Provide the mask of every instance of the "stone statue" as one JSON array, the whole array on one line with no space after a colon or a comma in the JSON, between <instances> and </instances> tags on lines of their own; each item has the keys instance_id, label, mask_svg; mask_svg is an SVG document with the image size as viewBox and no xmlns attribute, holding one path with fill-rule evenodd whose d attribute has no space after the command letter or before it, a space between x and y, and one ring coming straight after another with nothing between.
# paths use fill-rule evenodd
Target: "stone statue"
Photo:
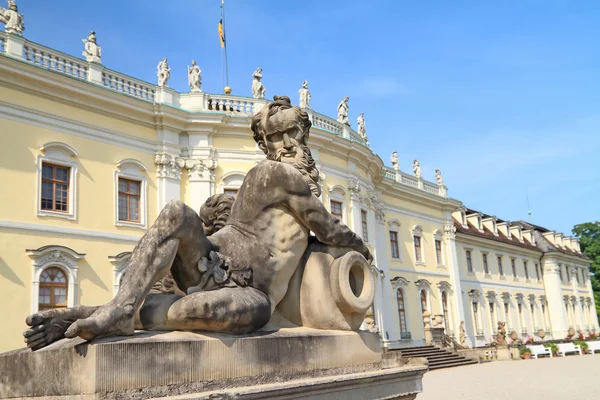
<instances>
[{"instance_id":1,"label":"stone statue","mask_svg":"<svg viewBox=\"0 0 600 400\"><path fill-rule=\"evenodd\" d=\"M459 331L459 344L462 346L464 346L466 342L466 336L465 325L464 321L462 321L460 322Z\"/></svg>"},{"instance_id":2,"label":"stone statue","mask_svg":"<svg viewBox=\"0 0 600 400\"><path fill-rule=\"evenodd\" d=\"M416 158L413 163L413 170L415 175L417 179L421 179L422 178L422 174L419 161Z\"/></svg>"},{"instance_id":3,"label":"stone statue","mask_svg":"<svg viewBox=\"0 0 600 400\"><path fill-rule=\"evenodd\" d=\"M337 108L337 120L342 123L348 125L350 125L348 118L348 114L349 108L348 104L349 98L347 95L339 104Z\"/></svg>"},{"instance_id":4,"label":"stone statue","mask_svg":"<svg viewBox=\"0 0 600 400\"><path fill-rule=\"evenodd\" d=\"M192 60L192 67L188 66L188 83L190 87L190 92L201 92L201 68L197 65L195 60Z\"/></svg>"},{"instance_id":5,"label":"stone statue","mask_svg":"<svg viewBox=\"0 0 600 400\"><path fill-rule=\"evenodd\" d=\"M444 183L440 169L436 169L435 173L435 177L436 181L439 186L444 186Z\"/></svg>"},{"instance_id":6,"label":"stone statue","mask_svg":"<svg viewBox=\"0 0 600 400\"><path fill-rule=\"evenodd\" d=\"M507 344L506 335L507 335L506 324L505 322L498 321L498 326L497 328L498 332L496 338L496 340L499 346L504 346Z\"/></svg>"},{"instance_id":7,"label":"stone statue","mask_svg":"<svg viewBox=\"0 0 600 400\"><path fill-rule=\"evenodd\" d=\"M393 151L391 156L390 161L394 169L397 170L399 169L399 161L397 153L397 151Z\"/></svg>"},{"instance_id":8,"label":"stone statue","mask_svg":"<svg viewBox=\"0 0 600 400\"><path fill-rule=\"evenodd\" d=\"M366 139L366 129L365 124L364 113L360 113L358 117L357 118L357 127L359 135L363 138Z\"/></svg>"},{"instance_id":9,"label":"stone statue","mask_svg":"<svg viewBox=\"0 0 600 400\"><path fill-rule=\"evenodd\" d=\"M302 84L302 88L298 90L299 94L299 106L302 110L303 109L309 108L309 106L311 98L311 94L308 88L308 81L304 80Z\"/></svg>"},{"instance_id":10,"label":"stone statue","mask_svg":"<svg viewBox=\"0 0 600 400\"><path fill-rule=\"evenodd\" d=\"M5 32L11 34L15 34L21 36L25 29L24 24L24 20L23 15L18 13L18 7L15 1L11 0L8 0L8 9L4 9L0 6L0 22L5 23Z\"/></svg>"},{"instance_id":11,"label":"stone statue","mask_svg":"<svg viewBox=\"0 0 600 400\"><path fill-rule=\"evenodd\" d=\"M84 50L82 54L88 62L96 62L101 63L101 47L97 43L96 39L96 35L94 31L90 31L86 39L82 39L84 46Z\"/></svg>"},{"instance_id":12,"label":"stone statue","mask_svg":"<svg viewBox=\"0 0 600 400\"><path fill-rule=\"evenodd\" d=\"M264 99L265 97L266 89L262 83L261 80L263 76L262 75L262 68L257 68L257 69L253 74L252 90L253 98L260 99Z\"/></svg>"},{"instance_id":13,"label":"stone statue","mask_svg":"<svg viewBox=\"0 0 600 400\"><path fill-rule=\"evenodd\" d=\"M170 78L170 68L167 63L167 58L163 58L159 63L157 67L158 86L163 87L167 86L168 81Z\"/></svg>"},{"instance_id":14,"label":"stone statue","mask_svg":"<svg viewBox=\"0 0 600 400\"><path fill-rule=\"evenodd\" d=\"M87 340L114 335L133 335L134 329L157 330L200 330L231 333L247 333L259 329L277 316L297 324L324 329L358 329L372 303L374 292L374 279L369 271L372 257L363 240L328 211L320 200L319 174L307 143L311 123L307 113L291 105L289 97L277 97L252 117L251 128L255 141L267 157L249 171L234 202L229 195L214 195L203 205L199 216L192 208L179 201L170 201L135 247L117 295L105 305L45 310L31 315L25 319L30 328L23 333L28 347L36 350L64 337L71 338L78 336ZM355 279L364 279L359 299L350 287L349 279L340 285L335 282L349 277L356 265L363 269ZM178 291L156 292L150 288L170 273Z\"/></svg>"}]
</instances>

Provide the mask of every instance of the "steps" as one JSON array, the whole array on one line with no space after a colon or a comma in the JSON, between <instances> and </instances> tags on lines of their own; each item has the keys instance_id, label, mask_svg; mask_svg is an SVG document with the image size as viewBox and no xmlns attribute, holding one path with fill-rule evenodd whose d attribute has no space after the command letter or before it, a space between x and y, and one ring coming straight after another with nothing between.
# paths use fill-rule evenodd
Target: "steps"
<instances>
[{"instance_id":1,"label":"steps","mask_svg":"<svg viewBox=\"0 0 600 400\"><path fill-rule=\"evenodd\" d=\"M410 347L398 349L402 357L426 357L429 363L429 370L433 370L453 367L465 365L477 364L477 361L469 359L439 348L438 347L429 345L429 346Z\"/></svg>"}]
</instances>

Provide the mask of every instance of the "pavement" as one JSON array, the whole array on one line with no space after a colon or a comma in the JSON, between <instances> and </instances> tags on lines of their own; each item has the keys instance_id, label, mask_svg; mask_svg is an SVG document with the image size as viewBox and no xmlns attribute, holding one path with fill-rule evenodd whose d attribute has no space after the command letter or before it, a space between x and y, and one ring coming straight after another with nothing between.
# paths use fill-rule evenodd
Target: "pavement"
<instances>
[{"instance_id":1,"label":"pavement","mask_svg":"<svg viewBox=\"0 0 600 400\"><path fill-rule=\"evenodd\" d=\"M512 361L501 361L430 371L423 376L423 392L417 396L417 400L505 400L600 400L600 353L593 355L573 356Z\"/></svg>"}]
</instances>

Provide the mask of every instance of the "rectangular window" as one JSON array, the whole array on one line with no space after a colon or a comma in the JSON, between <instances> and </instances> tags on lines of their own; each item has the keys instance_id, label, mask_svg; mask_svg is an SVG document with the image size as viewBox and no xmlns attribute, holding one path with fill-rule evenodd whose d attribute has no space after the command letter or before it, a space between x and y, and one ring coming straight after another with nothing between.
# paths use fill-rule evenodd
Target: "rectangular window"
<instances>
[{"instance_id":1,"label":"rectangular window","mask_svg":"<svg viewBox=\"0 0 600 400\"><path fill-rule=\"evenodd\" d=\"M435 243L436 256L437 264L439 265L443 264L442 251L442 244L441 240L437 240L436 238Z\"/></svg>"},{"instance_id":2,"label":"rectangular window","mask_svg":"<svg viewBox=\"0 0 600 400\"><path fill-rule=\"evenodd\" d=\"M341 220L343 220L342 203L337 201L331 200L330 203L331 214L337 217Z\"/></svg>"},{"instance_id":3,"label":"rectangular window","mask_svg":"<svg viewBox=\"0 0 600 400\"><path fill-rule=\"evenodd\" d=\"M363 239L365 242L369 242L368 233L367 214L367 212L363 210L361 210L361 221L362 227Z\"/></svg>"},{"instance_id":4,"label":"rectangular window","mask_svg":"<svg viewBox=\"0 0 600 400\"><path fill-rule=\"evenodd\" d=\"M564 283L563 273L562 266L563 265L559 265L559 275L561 283Z\"/></svg>"},{"instance_id":5,"label":"rectangular window","mask_svg":"<svg viewBox=\"0 0 600 400\"><path fill-rule=\"evenodd\" d=\"M576 276L577 284L580 284L579 269L576 269L575 274L576 272Z\"/></svg>"},{"instance_id":6,"label":"rectangular window","mask_svg":"<svg viewBox=\"0 0 600 400\"><path fill-rule=\"evenodd\" d=\"M485 254L482 254L482 260L483 264L484 272L486 275L489 275L489 271L488 262L487 254L483 253Z\"/></svg>"},{"instance_id":7,"label":"rectangular window","mask_svg":"<svg viewBox=\"0 0 600 400\"><path fill-rule=\"evenodd\" d=\"M501 256L497 256L497 261L499 274L500 276L504 276L504 273L502 263L502 258Z\"/></svg>"},{"instance_id":8,"label":"rectangular window","mask_svg":"<svg viewBox=\"0 0 600 400\"><path fill-rule=\"evenodd\" d=\"M511 325L509 322L509 303L505 302L504 301L504 305L505 321L503 321L507 324L507 330Z\"/></svg>"},{"instance_id":9,"label":"rectangular window","mask_svg":"<svg viewBox=\"0 0 600 400\"><path fill-rule=\"evenodd\" d=\"M64 212L68 212L69 180L70 168L47 163L42 163L41 209L44 210Z\"/></svg>"},{"instance_id":10,"label":"rectangular window","mask_svg":"<svg viewBox=\"0 0 600 400\"><path fill-rule=\"evenodd\" d=\"M569 267L567 266L565 266L566 278L566 283L569 284L571 280L569 269Z\"/></svg>"},{"instance_id":11,"label":"rectangular window","mask_svg":"<svg viewBox=\"0 0 600 400\"><path fill-rule=\"evenodd\" d=\"M416 262L422 262L421 242L421 238L422 237L414 235L416 236L413 236L414 244L415 256Z\"/></svg>"},{"instance_id":12,"label":"rectangular window","mask_svg":"<svg viewBox=\"0 0 600 400\"><path fill-rule=\"evenodd\" d=\"M515 259L511 259L511 265L513 277L514 278L516 279L517 278L517 274L516 267Z\"/></svg>"},{"instance_id":13,"label":"rectangular window","mask_svg":"<svg viewBox=\"0 0 600 400\"><path fill-rule=\"evenodd\" d=\"M540 275L539 264L535 264L535 269L537 281L540 281Z\"/></svg>"},{"instance_id":14,"label":"rectangular window","mask_svg":"<svg viewBox=\"0 0 600 400\"><path fill-rule=\"evenodd\" d=\"M397 232L391 231L389 233L390 242L391 254L392 258L399 258L398 236Z\"/></svg>"},{"instance_id":15,"label":"rectangular window","mask_svg":"<svg viewBox=\"0 0 600 400\"><path fill-rule=\"evenodd\" d=\"M523 261L523 264L525 276L526 280L529 280L528 265L527 261Z\"/></svg>"},{"instance_id":16,"label":"rectangular window","mask_svg":"<svg viewBox=\"0 0 600 400\"><path fill-rule=\"evenodd\" d=\"M476 334L479 335L481 331L480 332L479 323L478 308L478 304L477 302L473 302L472 305L473 309L474 323Z\"/></svg>"},{"instance_id":17,"label":"rectangular window","mask_svg":"<svg viewBox=\"0 0 600 400\"><path fill-rule=\"evenodd\" d=\"M471 256L471 251L467 249L466 254L467 269L469 273L473 273L473 268Z\"/></svg>"},{"instance_id":18,"label":"rectangular window","mask_svg":"<svg viewBox=\"0 0 600 400\"><path fill-rule=\"evenodd\" d=\"M118 185L119 190L118 197L118 213L120 221L136 222L140 222L140 204L141 182L123 178L119 178Z\"/></svg>"},{"instance_id":19,"label":"rectangular window","mask_svg":"<svg viewBox=\"0 0 600 400\"><path fill-rule=\"evenodd\" d=\"M493 302L489 302L488 305L489 306L490 318L492 326L492 330L495 331L497 328L497 324L495 320L494 308L494 304Z\"/></svg>"}]
</instances>

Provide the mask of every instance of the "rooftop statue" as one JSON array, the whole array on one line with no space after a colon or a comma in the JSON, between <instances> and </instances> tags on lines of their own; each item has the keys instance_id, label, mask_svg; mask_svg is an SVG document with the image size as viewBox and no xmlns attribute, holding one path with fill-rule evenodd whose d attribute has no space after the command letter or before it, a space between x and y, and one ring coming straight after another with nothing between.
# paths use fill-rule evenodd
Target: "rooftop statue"
<instances>
[{"instance_id":1,"label":"rooftop statue","mask_svg":"<svg viewBox=\"0 0 600 400\"><path fill-rule=\"evenodd\" d=\"M442 175L440 169L436 169L435 173L435 177L436 181L439 186L444 186L444 181L442 177Z\"/></svg>"},{"instance_id":2,"label":"rooftop statue","mask_svg":"<svg viewBox=\"0 0 600 400\"><path fill-rule=\"evenodd\" d=\"M226 195L211 196L201 208L200 215L180 201L172 201L165 206L155 222L135 246L117 295L105 305L45 310L31 315L25 320L31 328L24 332L26 344L35 351L63 337L72 338L78 336L88 340L105 336L132 335L135 329L156 330L201 330L230 333L250 333L277 319L320 329L358 329L372 303L374 292L374 279L370 270L371 255L363 240L326 209L320 200L319 173L307 145L311 124L307 113L292 105L289 97L276 97L252 117L251 128L253 137L267 157L248 172L235 200ZM151 291L154 284L170 274L178 291L157 292ZM356 267L363 270L353 277Z\"/></svg>"},{"instance_id":3,"label":"rooftop statue","mask_svg":"<svg viewBox=\"0 0 600 400\"><path fill-rule=\"evenodd\" d=\"M348 104L349 98L347 95L339 104L337 108L337 120L342 123L348 125L350 125L348 118L348 114L349 108Z\"/></svg>"},{"instance_id":4,"label":"rooftop statue","mask_svg":"<svg viewBox=\"0 0 600 400\"><path fill-rule=\"evenodd\" d=\"M15 1L11 0L8 0L8 9L0 8L0 22L5 23L5 32L11 34L22 35L22 33L25 29L24 24L24 20L23 15L18 13L18 7Z\"/></svg>"},{"instance_id":5,"label":"rooftop statue","mask_svg":"<svg viewBox=\"0 0 600 400\"><path fill-rule=\"evenodd\" d=\"M399 169L399 161L397 151L393 151L391 156L390 161L394 169Z\"/></svg>"},{"instance_id":6,"label":"rooftop statue","mask_svg":"<svg viewBox=\"0 0 600 400\"><path fill-rule=\"evenodd\" d=\"M96 39L96 35L94 31L91 31L88 35L86 39L82 39L85 46L82 54L88 62L101 62L101 47L97 43Z\"/></svg>"},{"instance_id":7,"label":"rooftop statue","mask_svg":"<svg viewBox=\"0 0 600 400\"><path fill-rule=\"evenodd\" d=\"M188 83L190 87L190 92L201 92L201 68L197 65L195 60L192 60L192 67L188 66Z\"/></svg>"},{"instance_id":8,"label":"rooftop statue","mask_svg":"<svg viewBox=\"0 0 600 400\"><path fill-rule=\"evenodd\" d=\"M308 82L306 79L302 84L302 88L298 90L299 94L299 106L301 109L305 109L309 108L310 101L311 99L311 94L308 88Z\"/></svg>"},{"instance_id":9,"label":"rooftop statue","mask_svg":"<svg viewBox=\"0 0 600 400\"><path fill-rule=\"evenodd\" d=\"M366 139L366 126L364 117L364 113L360 113L358 117L357 118L357 127L359 135L364 139Z\"/></svg>"},{"instance_id":10,"label":"rooftop statue","mask_svg":"<svg viewBox=\"0 0 600 400\"><path fill-rule=\"evenodd\" d=\"M417 179L421 179L422 175L420 164L418 160L416 158L413 163L413 171Z\"/></svg>"},{"instance_id":11,"label":"rooftop statue","mask_svg":"<svg viewBox=\"0 0 600 400\"><path fill-rule=\"evenodd\" d=\"M264 99L266 91L266 89L262 83L261 80L263 76L262 75L262 68L257 68L257 69L253 74L252 90L253 98L260 99Z\"/></svg>"},{"instance_id":12,"label":"rooftop statue","mask_svg":"<svg viewBox=\"0 0 600 400\"><path fill-rule=\"evenodd\" d=\"M167 63L167 58L163 58L159 63L157 66L157 68L158 86L161 87L167 86L168 81L170 78L170 68Z\"/></svg>"}]
</instances>

